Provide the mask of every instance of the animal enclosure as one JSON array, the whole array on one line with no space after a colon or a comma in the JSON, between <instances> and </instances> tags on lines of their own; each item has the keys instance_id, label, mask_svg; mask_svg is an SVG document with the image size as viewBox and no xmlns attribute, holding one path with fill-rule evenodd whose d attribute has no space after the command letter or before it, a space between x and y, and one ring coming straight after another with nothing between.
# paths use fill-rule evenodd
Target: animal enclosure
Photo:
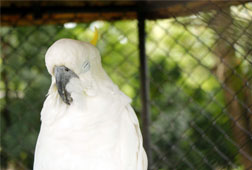
<instances>
[{"instance_id":1,"label":"animal enclosure","mask_svg":"<svg viewBox=\"0 0 252 170\"><path fill-rule=\"evenodd\" d=\"M40 112L51 82L50 76L45 67L44 57L48 48L52 43L61 38L70 38L85 41L91 41L95 26L99 31L99 38L97 46L101 54L103 66L107 73L123 92L132 98L132 105L139 119L144 139L144 145L149 158L149 169L154 170L232 170L247 170L252 169L252 3L247 1L222 1L210 0L202 1L198 0L192 1L179 1L100 1L53 2L45 1L1 1L1 51L0 66L1 70L0 93L1 125L1 168L23 170L32 169L35 144L37 139L40 125Z\"/></svg>"}]
</instances>

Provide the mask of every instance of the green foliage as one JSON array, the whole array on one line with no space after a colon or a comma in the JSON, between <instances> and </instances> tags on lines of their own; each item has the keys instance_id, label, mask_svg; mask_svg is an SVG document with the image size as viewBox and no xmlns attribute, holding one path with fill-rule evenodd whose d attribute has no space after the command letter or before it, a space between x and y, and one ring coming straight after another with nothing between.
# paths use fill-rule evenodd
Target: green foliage
<instances>
[{"instance_id":1,"label":"green foliage","mask_svg":"<svg viewBox=\"0 0 252 170\"><path fill-rule=\"evenodd\" d=\"M174 168L184 170L191 169L204 170L222 167L229 169L231 161L235 165L237 150L232 142L230 126L226 111L222 88L212 71L216 64L215 57L211 50L215 42L215 33L198 18L186 17L174 19L153 21L147 21L147 51L150 76L151 116L152 121L151 130L151 136L153 147L153 157L155 169L165 170ZM50 84L50 76L47 72L44 61L44 56L47 49L55 40L62 38L72 38L84 41L91 40L93 33L90 28L99 27L100 39L97 46L101 52L103 65L105 69L118 87L133 99L133 106L139 116L141 107L140 98L139 65L138 56L137 21L128 21L108 22L98 21L93 23L79 24L72 28L68 28L63 25L15 27L3 27L0 32L2 36L2 45L0 64L1 71L0 92L1 126L1 156L2 166L6 166L9 161L17 165L21 164L28 169L32 169L34 149L40 125L40 112ZM241 58L252 46L236 46L237 50L242 51L236 55ZM248 63L244 62L240 67L241 71L251 74ZM202 25L198 27L193 25L186 26L182 23L189 21ZM252 42L243 35L241 43ZM246 21L237 21L240 25L247 25ZM222 155L227 156L225 160Z\"/></svg>"}]
</instances>

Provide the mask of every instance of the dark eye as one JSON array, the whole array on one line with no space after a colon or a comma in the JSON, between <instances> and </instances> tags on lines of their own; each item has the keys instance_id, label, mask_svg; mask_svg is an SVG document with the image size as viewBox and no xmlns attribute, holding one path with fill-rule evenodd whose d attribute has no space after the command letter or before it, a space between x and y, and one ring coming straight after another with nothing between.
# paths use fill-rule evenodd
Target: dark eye
<instances>
[{"instance_id":1,"label":"dark eye","mask_svg":"<svg viewBox=\"0 0 252 170\"><path fill-rule=\"evenodd\" d=\"M84 62L82 68L83 66L83 72L87 72L90 68L90 65L89 61L86 61Z\"/></svg>"},{"instance_id":2,"label":"dark eye","mask_svg":"<svg viewBox=\"0 0 252 170\"><path fill-rule=\"evenodd\" d=\"M64 70L68 72L70 70L68 68L64 68L66 69Z\"/></svg>"}]
</instances>

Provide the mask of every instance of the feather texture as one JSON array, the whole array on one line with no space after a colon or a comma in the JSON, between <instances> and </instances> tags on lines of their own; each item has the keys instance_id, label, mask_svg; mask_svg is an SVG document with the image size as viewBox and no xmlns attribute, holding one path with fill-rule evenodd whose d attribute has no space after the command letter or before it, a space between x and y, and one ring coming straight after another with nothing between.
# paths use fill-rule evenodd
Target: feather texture
<instances>
[{"instance_id":1,"label":"feather texture","mask_svg":"<svg viewBox=\"0 0 252 170\"><path fill-rule=\"evenodd\" d=\"M90 44L68 39L60 40L50 47L46 55L46 64L49 72L52 76L52 83L47 97L44 103L41 113L41 119L42 123L35 151L34 170L129 170L147 170L147 158L143 148L142 137L137 117L133 109L130 105L131 99L118 89L102 68L98 50ZM74 102L70 105L66 105L61 99L56 89L52 69L58 65L64 65L73 70L78 74L79 78L75 78L71 79L67 86L67 90L71 95ZM80 70L88 59L90 65L90 69L84 72Z\"/></svg>"}]
</instances>

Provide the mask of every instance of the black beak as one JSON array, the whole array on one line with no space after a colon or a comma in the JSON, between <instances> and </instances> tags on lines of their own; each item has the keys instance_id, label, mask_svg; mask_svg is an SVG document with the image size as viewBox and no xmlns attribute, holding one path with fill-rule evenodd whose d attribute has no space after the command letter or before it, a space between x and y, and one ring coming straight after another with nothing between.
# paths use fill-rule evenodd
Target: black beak
<instances>
[{"instance_id":1,"label":"black beak","mask_svg":"<svg viewBox=\"0 0 252 170\"><path fill-rule=\"evenodd\" d=\"M78 78L78 76L72 71L66 67L64 66L56 66L54 69L54 73L56 81L56 85L58 90L58 92L63 101L67 104L70 105L73 100L70 94L66 89L66 85L67 85L71 78L76 77Z\"/></svg>"}]
</instances>

